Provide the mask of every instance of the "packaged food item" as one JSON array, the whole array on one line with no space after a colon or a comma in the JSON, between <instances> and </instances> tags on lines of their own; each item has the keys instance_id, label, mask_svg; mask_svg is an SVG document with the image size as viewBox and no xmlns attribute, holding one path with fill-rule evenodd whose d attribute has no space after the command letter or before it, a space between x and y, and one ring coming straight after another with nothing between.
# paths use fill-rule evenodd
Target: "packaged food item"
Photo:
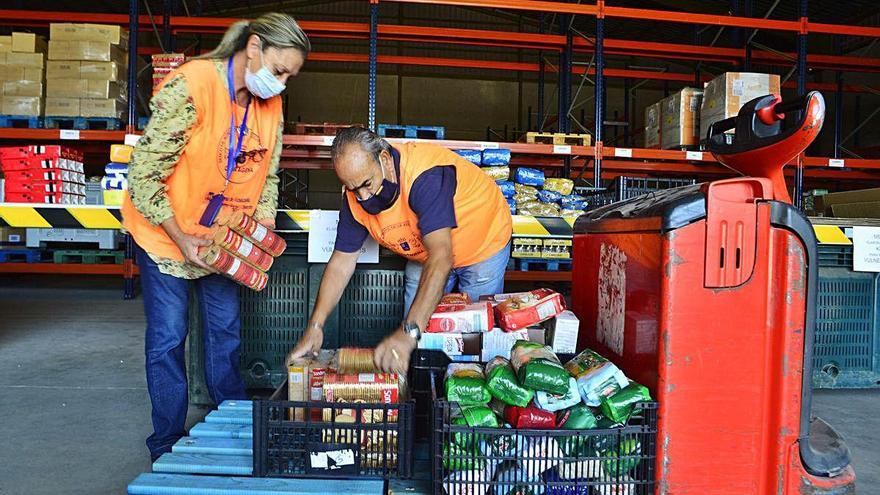
<instances>
[{"instance_id":1,"label":"packaged food item","mask_svg":"<svg viewBox=\"0 0 880 495\"><path fill-rule=\"evenodd\" d=\"M537 196L540 201L546 203L556 203L560 201L563 196L558 192L550 190L541 190L543 191L538 191Z\"/></svg>"},{"instance_id":2,"label":"packaged food item","mask_svg":"<svg viewBox=\"0 0 880 495\"><path fill-rule=\"evenodd\" d=\"M498 166L496 167L483 167L481 170L485 173L491 178L496 181L508 180L510 177L510 171L509 167L503 166Z\"/></svg>"},{"instance_id":3,"label":"packaged food item","mask_svg":"<svg viewBox=\"0 0 880 495\"><path fill-rule=\"evenodd\" d=\"M376 367L374 361L374 349L370 348L354 348L350 347L339 349L337 354L338 372L342 374L375 373L379 371Z\"/></svg>"},{"instance_id":4,"label":"packaged food item","mask_svg":"<svg viewBox=\"0 0 880 495\"><path fill-rule=\"evenodd\" d=\"M485 458L481 457L477 452L465 448L453 442L444 443L443 450L443 464L445 468L452 471L470 470L485 469Z\"/></svg>"},{"instance_id":5,"label":"packaged food item","mask_svg":"<svg viewBox=\"0 0 880 495\"><path fill-rule=\"evenodd\" d=\"M576 380L573 377L569 379L569 386L568 391L564 394L554 394L544 391L538 391L535 395L535 405L541 409L548 411L555 412L575 406L581 402L581 398L577 386Z\"/></svg>"},{"instance_id":6,"label":"packaged food item","mask_svg":"<svg viewBox=\"0 0 880 495\"><path fill-rule=\"evenodd\" d=\"M424 333L418 343L418 349L435 350L443 351L446 355L451 357L468 356L476 357L480 355L481 349L481 334L475 333Z\"/></svg>"},{"instance_id":7,"label":"packaged food item","mask_svg":"<svg viewBox=\"0 0 880 495\"><path fill-rule=\"evenodd\" d=\"M512 197L518 207L526 203L531 202L537 202L537 198L536 195L532 195L528 193L517 193Z\"/></svg>"},{"instance_id":8,"label":"packaged food item","mask_svg":"<svg viewBox=\"0 0 880 495\"><path fill-rule=\"evenodd\" d=\"M512 198L506 198L506 199L510 212L511 216L516 214L516 203L514 199Z\"/></svg>"},{"instance_id":9,"label":"packaged food item","mask_svg":"<svg viewBox=\"0 0 880 495\"><path fill-rule=\"evenodd\" d=\"M525 194L535 197L537 197L539 190L535 187L518 183L515 183L514 185L516 193Z\"/></svg>"},{"instance_id":10,"label":"packaged food item","mask_svg":"<svg viewBox=\"0 0 880 495\"><path fill-rule=\"evenodd\" d=\"M445 386L446 390L446 397L448 401L457 403L463 406L468 405L486 405L491 399L490 393L486 387L486 379L482 368L479 364L469 363L451 363L447 369Z\"/></svg>"},{"instance_id":11,"label":"packaged food item","mask_svg":"<svg viewBox=\"0 0 880 495\"><path fill-rule=\"evenodd\" d=\"M522 429L552 429L556 428L556 417L554 413L540 409L532 405L525 407L507 405L504 410L505 419L513 428Z\"/></svg>"},{"instance_id":12,"label":"packaged food item","mask_svg":"<svg viewBox=\"0 0 880 495\"><path fill-rule=\"evenodd\" d=\"M309 360L306 378L306 395L309 401L318 402L323 399L323 386L326 375L336 374L336 366L333 361L336 356L336 350L321 350L315 358ZM311 410L311 417L312 421L320 421L322 416L322 411L316 407Z\"/></svg>"},{"instance_id":13,"label":"packaged food item","mask_svg":"<svg viewBox=\"0 0 880 495\"><path fill-rule=\"evenodd\" d=\"M482 166L508 166L511 158L511 151L508 149L497 148L499 149L484 149L482 152Z\"/></svg>"},{"instance_id":14,"label":"packaged food item","mask_svg":"<svg viewBox=\"0 0 880 495\"><path fill-rule=\"evenodd\" d=\"M225 225L246 238L274 257L280 256L286 248L286 241L274 232L266 227L260 224L250 216L239 210L231 214L221 225Z\"/></svg>"},{"instance_id":15,"label":"packaged food item","mask_svg":"<svg viewBox=\"0 0 880 495\"><path fill-rule=\"evenodd\" d=\"M225 226L216 228L214 236L214 243L231 252L255 268L265 272L273 265L274 258L264 251L240 235Z\"/></svg>"},{"instance_id":16,"label":"packaged food item","mask_svg":"<svg viewBox=\"0 0 880 495\"><path fill-rule=\"evenodd\" d=\"M428 326L425 331L429 333L455 332L464 333L476 333L490 331L494 326L494 317L491 305L485 301L469 304L460 304L438 305L428 322Z\"/></svg>"},{"instance_id":17,"label":"packaged food item","mask_svg":"<svg viewBox=\"0 0 880 495\"><path fill-rule=\"evenodd\" d=\"M578 479L576 483L571 483L572 480L566 480L559 475L558 470L548 470L543 474L543 479L547 486L546 495L590 495L590 486L589 479Z\"/></svg>"},{"instance_id":18,"label":"packaged food item","mask_svg":"<svg viewBox=\"0 0 880 495\"><path fill-rule=\"evenodd\" d=\"M508 359L501 357L497 357L486 363L487 388L492 396L500 400L506 404L523 407L527 407L535 395L534 391L521 386L518 382L515 372Z\"/></svg>"},{"instance_id":19,"label":"packaged food item","mask_svg":"<svg viewBox=\"0 0 880 495\"><path fill-rule=\"evenodd\" d=\"M120 144L112 144L110 148L110 161L122 164L126 164L130 163L131 157L134 149L132 146Z\"/></svg>"},{"instance_id":20,"label":"packaged food item","mask_svg":"<svg viewBox=\"0 0 880 495\"><path fill-rule=\"evenodd\" d=\"M512 198L516 193L513 182L506 180L499 181L495 181L501 191L502 195L506 198Z\"/></svg>"},{"instance_id":21,"label":"packaged food item","mask_svg":"<svg viewBox=\"0 0 880 495\"><path fill-rule=\"evenodd\" d=\"M464 293L449 293L442 296L438 304L439 305L462 304L471 304L471 300L468 294Z\"/></svg>"},{"instance_id":22,"label":"packaged food item","mask_svg":"<svg viewBox=\"0 0 880 495\"><path fill-rule=\"evenodd\" d=\"M528 330L524 329L512 332L505 332L500 329L496 328L491 331L482 334L482 347L481 360L487 363L496 357L502 357L509 360L511 353L511 349L517 340L530 340Z\"/></svg>"},{"instance_id":23,"label":"packaged food item","mask_svg":"<svg viewBox=\"0 0 880 495\"><path fill-rule=\"evenodd\" d=\"M454 150L454 152L463 158L472 163L476 165L481 165L482 155L481 150L460 149L462 150Z\"/></svg>"},{"instance_id":24,"label":"packaged food item","mask_svg":"<svg viewBox=\"0 0 880 495\"><path fill-rule=\"evenodd\" d=\"M539 187L543 186L545 179L545 175L543 171L537 169L525 167L518 167L514 175L514 181L520 184Z\"/></svg>"},{"instance_id":25,"label":"packaged food item","mask_svg":"<svg viewBox=\"0 0 880 495\"><path fill-rule=\"evenodd\" d=\"M571 195L574 185L573 181L569 179L559 178L546 178L543 187L545 191L554 191L559 193L563 196Z\"/></svg>"},{"instance_id":26,"label":"packaged food item","mask_svg":"<svg viewBox=\"0 0 880 495\"><path fill-rule=\"evenodd\" d=\"M268 282L268 278L266 274L246 263L239 258L223 249L219 246L214 245L200 251L199 255L204 262L218 270L220 273L242 285L256 291L260 291L264 289Z\"/></svg>"},{"instance_id":27,"label":"packaged food item","mask_svg":"<svg viewBox=\"0 0 880 495\"><path fill-rule=\"evenodd\" d=\"M557 414L557 423L561 429L576 430L581 430L594 429L598 428L598 422L596 417L588 407L582 404L577 404L569 409L561 411ZM568 456L587 455L586 449L590 444L590 438L586 436L574 435L568 437L561 437L557 438L561 450Z\"/></svg>"},{"instance_id":28,"label":"packaged food item","mask_svg":"<svg viewBox=\"0 0 880 495\"><path fill-rule=\"evenodd\" d=\"M576 352L580 321L572 311L568 310L564 310L552 319L546 321L544 325L547 330L547 335L549 344L552 350L558 354L572 354Z\"/></svg>"},{"instance_id":29,"label":"packaged food item","mask_svg":"<svg viewBox=\"0 0 880 495\"><path fill-rule=\"evenodd\" d=\"M602 465L603 461L599 459L596 453L593 452L585 455L587 457L594 457L596 458L568 461L559 464L554 471L558 479L567 481L584 480L592 480L597 479L605 475Z\"/></svg>"},{"instance_id":30,"label":"packaged food item","mask_svg":"<svg viewBox=\"0 0 880 495\"><path fill-rule=\"evenodd\" d=\"M518 209L518 213L521 215L525 215L547 217L560 217L560 211L558 205L550 203L532 202L528 202L521 205Z\"/></svg>"},{"instance_id":31,"label":"packaged food item","mask_svg":"<svg viewBox=\"0 0 880 495\"><path fill-rule=\"evenodd\" d=\"M565 310L565 302L560 294L549 289L537 289L527 293L509 298L497 305L495 309L497 322L501 328L507 331L516 330L540 323L553 317Z\"/></svg>"},{"instance_id":32,"label":"packaged food item","mask_svg":"<svg viewBox=\"0 0 880 495\"><path fill-rule=\"evenodd\" d=\"M585 404L592 407L600 407L602 396L609 396L628 385L629 381L623 373L616 365L594 351L587 348L565 364L565 369L576 378L581 396Z\"/></svg>"},{"instance_id":33,"label":"packaged food item","mask_svg":"<svg viewBox=\"0 0 880 495\"><path fill-rule=\"evenodd\" d=\"M530 292L518 292L514 293L506 293L491 295L485 295L480 297L480 301L487 301L491 303L493 307L500 303L513 297L522 296L527 296Z\"/></svg>"},{"instance_id":34,"label":"packaged food item","mask_svg":"<svg viewBox=\"0 0 880 495\"><path fill-rule=\"evenodd\" d=\"M497 428L501 426L494 410L483 405L472 405L470 406L460 406L459 410L454 410L451 422L452 426L458 426L476 428ZM483 439L482 435L466 432L452 432L452 439L453 442L470 451L477 448L478 440Z\"/></svg>"},{"instance_id":35,"label":"packaged food item","mask_svg":"<svg viewBox=\"0 0 880 495\"><path fill-rule=\"evenodd\" d=\"M481 469L454 471L447 476L443 482L444 491L448 495L486 495L488 484L492 479L494 472L492 466L487 466Z\"/></svg>"},{"instance_id":36,"label":"packaged food item","mask_svg":"<svg viewBox=\"0 0 880 495\"><path fill-rule=\"evenodd\" d=\"M563 196L560 200L560 204L562 209L571 210L578 210L582 211L587 209L588 205L587 200L583 196L575 195L571 195L569 196Z\"/></svg>"},{"instance_id":37,"label":"packaged food item","mask_svg":"<svg viewBox=\"0 0 880 495\"><path fill-rule=\"evenodd\" d=\"M524 449L525 438L512 432L510 434L494 435L485 438L480 441L479 449L481 454L487 457L495 458L504 457L512 457ZM510 425L505 424L502 428L511 429Z\"/></svg>"},{"instance_id":38,"label":"packaged food item","mask_svg":"<svg viewBox=\"0 0 880 495\"><path fill-rule=\"evenodd\" d=\"M517 373L520 382L522 386L541 391L546 391L562 395L568 393L570 376L550 348L538 343L517 340L511 352L511 363Z\"/></svg>"},{"instance_id":39,"label":"packaged food item","mask_svg":"<svg viewBox=\"0 0 880 495\"><path fill-rule=\"evenodd\" d=\"M296 402L303 402L307 400L306 387L308 359L296 359L288 366L288 400ZM302 408L290 408L290 412L294 421L305 421L305 410Z\"/></svg>"},{"instance_id":40,"label":"packaged food item","mask_svg":"<svg viewBox=\"0 0 880 495\"><path fill-rule=\"evenodd\" d=\"M560 209L560 216L567 218L568 217L576 217L580 216L584 212L581 210Z\"/></svg>"},{"instance_id":41,"label":"packaged food item","mask_svg":"<svg viewBox=\"0 0 880 495\"><path fill-rule=\"evenodd\" d=\"M498 470L492 495L543 495L545 492L544 482L537 476L529 476L529 474L515 463L504 463Z\"/></svg>"},{"instance_id":42,"label":"packaged food item","mask_svg":"<svg viewBox=\"0 0 880 495\"><path fill-rule=\"evenodd\" d=\"M612 477L616 477L625 476L640 463L641 447L640 442L634 438L625 438L609 449L600 449L600 454L603 458L602 465L604 472Z\"/></svg>"},{"instance_id":43,"label":"packaged food item","mask_svg":"<svg viewBox=\"0 0 880 495\"><path fill-rule=\"evenodd\" d=\"M402 377L392 373L372 373L342 374L337 373L324 375L323 392L323 398L325 402L383 404L398 404L404 394ZM334 421L338 423L355 423L358 419L365 423L382 423L389 422L393 423L397 421L398 410L389 408L387 422L382 409L356 409L343 407L323 410L323 420L329 422Z\"/></svg>"},{"instance_id":44,"label":"packaged food item","mask_svg":"<svg viewBox=\"0 0 880 495\"><path fill-rule=\"evenodd\" d=\"M651 399L648 389L644 386L631 380L626 386L609 396L600 396L601 408L604 415L613 421L620 423L625 423L632 414L633 408L636 403L650 401Z\"/></svg>"}]
</instances>

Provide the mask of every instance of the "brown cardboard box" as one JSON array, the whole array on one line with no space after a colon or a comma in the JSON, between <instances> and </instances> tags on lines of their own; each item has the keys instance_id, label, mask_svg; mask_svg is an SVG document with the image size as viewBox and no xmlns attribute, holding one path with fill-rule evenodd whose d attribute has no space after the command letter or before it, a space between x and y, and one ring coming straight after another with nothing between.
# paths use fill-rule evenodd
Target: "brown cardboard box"
<instances>
[{"instance_id":1,"label":"brown cardboard box","mask_svg":"<svg viewBox=\"0 0 880 495\"><path fill-rule=\"evenodd\" d=\"M12 52L12 41L10 35L6 35L4 36L0 36L0 53Z\"/></svg>"},{"instance_id":2,"label":"brown cardboard box","mask_svg":"<svg viewBox=\"0 0 880 495\"><path fill-rule=\"evenodd\" d=\"M33 33L13 32L11 36L11 52L28 53L45 53L47 48L47 44L44 37Z\"/></svg>"},{"instance_id":3,"label":"brown cardboard box","mask_svg":"<svg viewBox=\"0 0 880 495\"><path fill-rule=\"evenodd\" d=\"M50 23L50 40L71 41L96 41L118 45L122 44L124 49L127 49L128 35L128 31L116 25L92 24L64 23Z\"/></svg>"},{"instance_id":4,"label":"brown cardboard box","mask_svg":"<svg viewBox=\"0 0 880 495\"><path fill-rule=\"evenodd\" d=\"M62 41L50 39L48 52L50 60L71 60L109 62L125 63L126 59L126 53L120 50L118 46L103 42L95 41Z\"/></svg>"},{"instance_id":5,"label":"brown cardboard box","mask_svg":"<svg viewBox=\"0 0 880 495\"><path fill-rule=\"evenodd\" d=\"M68 98L48 97L46 100L46 115L51 117L76 116L80 116L80 100L76 98Z\"/></svg>"},{"instance_id":6,"label":"brown cardboard box","mask_svg":"<svg viewBox=\"0 0 880 495\"><path fill-rule=\"evenodd\" d=\"M0 64L0 81L19 81L23 80L30 81L43 81L43 71L41 68L14 66Z\"/></svg>"},{"instance_id":7,"label":"brown cardboard box","mask_svg":"<svg viewBox=\"0 0 880 495\"><path fill-rule=\"evenodd\" d=\"M702 90L694 88L683 88L682 90L661 100L661 149L679 149L685 147L695 147L699 144L701 136L699 135L700 123L700 110L703 94Z\"/></svg>"},{"instance_id":8,"label":"brown cardboard box","mask_svg":"<svg viewBox=\"0 0 880 495\"><path fill-rule=\"evenodd\" d=\"M296 359L288 368L288 400L298 402L303 402L307 400L307 389L310 389L308 381L308 359ZM291 408L294 421L303 421L305 418L305 410L302 408Z\"/></svg>"},{"instance_id":9,"label":"brown cardboard box","mask_svg":"<svg viewBox=\"0 0 880 495\"><path fill-rule=\"evenodd\" d=\"M0 227L0 245L14 245L25 244L26 240L26 229L22 228L4 227Z\"/></svg>"},{"instance_id":10,"label":"brown cardboard box","mask_svg":"<svg viewBox=\"0 0 880 495\"><path fill-rule=\"evenodd\" d=\"M6 54L6 65L22 67L29 67L43 69L44 67L44 59L45 55L41 53L20 53L10 52Z\"/></svg>"},{"instance_id":11,"label":"brown cardboard box","mask_svg":"<svg viewBox=\"0 0 880 495\"><path fill-rule=\"evenodd\" d=\"M27 116L42 116L43 101L42 97L2 96L2 113L6 115Z\"/></svg>"},{"instance_id":12,"label":"brown cardboard box","mask_svg":"<svg viewBox=\"0 0 880 495\"><path fill-rule=\"evenodd\" d=\"M80 99L80 106L81 116L86 117L96 117L121 118L122 114L126 108L126 104L116 99Z\"/></svg>"},{"instance_id":13,"label":"brown cardboard box","mask_svg":"<svg viewBox=\"0 0 880 495\"><path fill-rule=\"evenodd\" d=\"M126 65L115 61L104 62L92 61L80 61L80 77L84 79L123 81L126 79Z\"/></svg>"},{"instance_id":14,"label":"brown cardboard box","mask_svg":"<svg viewBox=\"0 0 880 495\"><path fill-rule=\"evenodd\" d=\"M848 218L880 218L880 188L832 193L817 197L814 199L816 211L823 211L826 216L830 216Z\"/></svg>"},{"instance_id":15,"label":"brown cardboard box","mask_svg":"<svg viewBox=\"0 0 880 495\"><path fill-rule=\"evenodd\" d=\"M780 76L772 74L729 72L715 78L705 85L703 100L700 112L700 136L704 140L711 124L736 115L742 106L753 99L764 95L780 93Z\"/></svg>"},{"instance_id":16,"label":"brown cardboard box","mask_svg":"<svg viewBox=\"0 0 880 495\"><path fill-rule=\"evenodd\" d=\"M2 85L2 94L5 96L16 96L39 97L43 97L43 86L42 81L15 80L17 81L4 81Z\"/></svg>"},{"instance_id":17,"label":"brown cardboard box","mask_svg":"<svg viewBox=\"0 0 880 495\"><path fill-rule=\"evenodd\" d=\"M661 129L661 115L660 102L648 106L645 110L645 148L651 148L655 149L660 147Z\"/></svg>"},{"instance_id":18,"label":"brown cardboard box","mask_svg":"<svg viewBox=\"0 0 880 495\"><path fill-rule=\"evenodd\" d=\"M81 79L53 79L51 78L47 80L46 95L52 97L81 98L108 99L108 98L121 99L124 101L126 93L124 86L114 81Z\"/></svg>"},{"instance_id":19,"label":"brown cardboard box","mask_svg":"<svg viewBox=\"0 0 880 495\"><path fill-rule=\"evenodd\" d=\"M46 68L46 76L47 80L60 79L80 79L80 61L60 61L48 60Z\"/></svg>"}]
</instances>

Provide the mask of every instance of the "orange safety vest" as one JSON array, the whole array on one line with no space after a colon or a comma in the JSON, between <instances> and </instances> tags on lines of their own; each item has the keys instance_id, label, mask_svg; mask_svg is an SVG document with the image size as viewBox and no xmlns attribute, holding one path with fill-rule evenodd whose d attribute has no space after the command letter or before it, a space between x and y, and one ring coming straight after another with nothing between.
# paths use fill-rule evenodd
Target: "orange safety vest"
<instances>
[{"instance_id":1,"label":"orange safety vest","mask_svg":"<svg viewBox=\"0 0 880 495\"><path fill-rule=\"evenodd\" d=\"M194 60L183 65L164 79L169 82L176 74L183 74L198 117L195 125L191 128L189 140L172 173L164 183L177 222L185 234L201 236L211 233L198 223L211 195L223 191L227 164L230 123L230 113L233 108L224 76L218 71L214 60ZM261 151L248 157L245 163L237 165L231 176L225 195L223 210L218 217L240 210L253 215L263 189L273 152L282 111L281 99L277 96L267 100L252 97L242 152ZM160 257L183 261L183 256L177 246L160 226L154 226L137 211L127 195L122 208L123 226L146 252ZM236 115L235 139L237 139L244 109L234 104Z\"/></svg>"},{"instance_id":2,"label":"orange safety vest","mask_svg":"<svg viewBox=\"0 0 880 495\"><path fill-rule=\"evenodd\" d=\"M433 167L450 165L455 167L457 184L454 199L454 205L457 227L451 230L453 253L453 267L458 268L468 266L486 260L506 246L512 236L512 220L507 202L492 179L476 166L444 147L425 143L407 143L395 148L400 154L400 195L391 207L377 215L370 215L359 204L354 193L347 191L346 196L352 214L356 221L365 227L377 242L388 249L411 260L423 263L428 257L418 226L418 218L409 205L409 194L414 181L424 172Z\"/></svg>"}]
</instances>

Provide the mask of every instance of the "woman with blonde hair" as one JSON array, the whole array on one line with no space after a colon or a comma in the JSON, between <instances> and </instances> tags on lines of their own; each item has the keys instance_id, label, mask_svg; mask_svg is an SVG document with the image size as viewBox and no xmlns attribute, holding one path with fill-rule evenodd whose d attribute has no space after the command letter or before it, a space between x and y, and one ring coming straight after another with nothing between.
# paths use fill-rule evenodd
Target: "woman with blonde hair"
<instances>
[{"instance_id":1,"label":"woman with blonde hair","mask_svg":"<svg viewBox=\"0 0 880 495\"><path fill-rule=\"evenodd\" d=\"M146 376L152 407L153 434L146 441L153 460L169 450L184 433L188 402L184 354L190 288L195 288L204 329L205 375L210 395L215 402L246 397L239 369L240 330L238 285L217 274L198 257L198 249L209 244L210 228L217 216L243 210L268 228L274 228L278 193L277 173L282 143L283 116L280 96L289 77L297 75L311 49L309 39L291 16L275 13L231 25L216 50L186 63L166 77L150 104L152 117L134 151L130 165L129 194L123 206L123 224L135 241L147 322L145 340Z\"/></svg>"}]
</instances>

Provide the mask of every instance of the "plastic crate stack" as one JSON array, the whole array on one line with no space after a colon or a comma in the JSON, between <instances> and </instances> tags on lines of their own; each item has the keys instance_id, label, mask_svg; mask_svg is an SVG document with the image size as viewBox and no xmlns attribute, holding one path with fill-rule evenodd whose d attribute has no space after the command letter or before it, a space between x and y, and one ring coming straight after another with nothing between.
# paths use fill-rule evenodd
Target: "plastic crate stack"
<instances>
[{"instance_id":1,"label":"plastic crate stack","mask_svg":"<svg viewBox=\"0 0 880 495\"><path fill-rule=\"evenodd\" d=\"M41 127L40 119L43 109L46 51L47 47L45 39L32 33L13 32L11 36L0 36L0 94L2 94L2 119L0 125L10 127L24 123L27 128Z\"/></svg>"},{"instance_id":2,"label":"plastic crate stack","mask_svg":"<svg viewBox=\"0 0 880 495\"><path fill-rule=\"evenodd\" d=\"M31 203L81 205L86 203L86 187L83 169L83 155L79 150L53 144L52 146L33 146L0 148L0 164L4 177L5 201L15 203Z\"/></svg>"},{"instance_id":3,"label":"plastic crate stack","mask_svg":"<svg viewBox=\"0 0 880 495\"><path fill-rule=\"evenodd\" d=\"M152 81L153 95L157 92L159 86L168 74L185 63L185 55L178 53L168 53L152 55L152 66L153 68Z\"/></svg>"},{"instance_id":4,"label":"plastic crate stack","mask_svg":"<svg viewBox=\"0 0 880 495\"><path fill-rule=\"evenodd\" d=\"M119 26L91 24L51 23L50 30L47 71L46 106L47 126L51 126L50 119L57 117L66 118L76 117L106 119L121 119L125 110L128 96L127 77L127 50L128 32ZM91 128L86 122L79 122L73 125L77 128ZM107 128L118 128L118 125L108 125Z\"/></svg>"}]
</instances>

